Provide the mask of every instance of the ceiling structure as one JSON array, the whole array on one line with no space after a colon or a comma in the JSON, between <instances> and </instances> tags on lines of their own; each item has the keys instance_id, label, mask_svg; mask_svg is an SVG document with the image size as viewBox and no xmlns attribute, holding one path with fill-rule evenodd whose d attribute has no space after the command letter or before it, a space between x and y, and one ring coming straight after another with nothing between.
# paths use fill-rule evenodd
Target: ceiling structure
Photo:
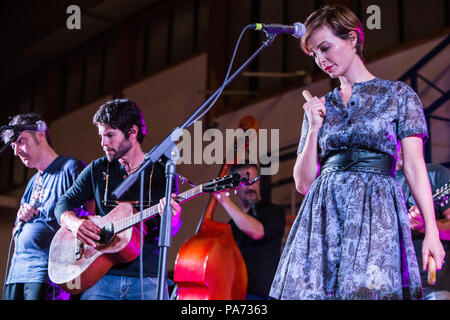
<instances>
[{"instance_id":1,"label":"ceiling structure","mask_svg":"<svg viewBox=\"0 0 450 320\"><path fill-rule=\"evenodd\" d=\"M0 50L0 90L7 88L12 84L47 65L57 58L65 54L117 24L122 20L135 14L141 10L161 2L163 0L134 0L130 1L116 0L33 0L0 1L0 35L3 50ZM66 21L72 14L67 12L67 8L74 4L79 5L81 14L81 30L71 30L70 40L68 39Z\"/></svg>"}]
</instances>

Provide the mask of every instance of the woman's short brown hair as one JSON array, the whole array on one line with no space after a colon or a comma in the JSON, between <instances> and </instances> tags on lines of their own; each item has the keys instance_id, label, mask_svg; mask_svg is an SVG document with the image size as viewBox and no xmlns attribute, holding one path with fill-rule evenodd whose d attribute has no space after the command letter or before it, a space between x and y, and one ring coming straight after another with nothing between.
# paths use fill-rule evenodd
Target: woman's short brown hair
<instances>
[{"instance_id":1,"label":"woman's short brown hair","mask_svg":"<svg viewBox=\"0 0 450 320\"><path fill-rule=\"evenodd\" d=\"M306 30L305 34L301 39L301 47L304 52L308 54L308 50L306 45L309 38L316 29L324 25L328 25L333 31L336 36L344 40L351 38L349 34L352 30L356 32L357 36L356 52L361 59L363 59L362 53L364 42L364 37L363 26L361 22L354 12L342 5L326 5L309 15L305 23Z\"/></svg>"}]
</instances>

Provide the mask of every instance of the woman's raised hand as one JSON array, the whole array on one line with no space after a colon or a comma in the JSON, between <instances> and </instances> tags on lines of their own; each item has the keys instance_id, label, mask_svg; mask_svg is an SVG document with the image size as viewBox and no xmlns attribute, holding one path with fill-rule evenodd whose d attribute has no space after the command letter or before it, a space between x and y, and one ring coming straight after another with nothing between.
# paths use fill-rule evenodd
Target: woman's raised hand
<instances>
[{"instance_id":1,"label":"woman's raised hand","mask_svg":"<svg viewBox=\"0 0 450 320\"><path fill-rule=\"evenodd\" d=\"M305 112L309 122L310 129L318 129L322 126L324 118L326 114L325 103L325 98L323 97L319 99L318 97L313 97L308 90L303 90L302 94L306 101L306 102L303 106Z\"/></svg>"}]
</instances>

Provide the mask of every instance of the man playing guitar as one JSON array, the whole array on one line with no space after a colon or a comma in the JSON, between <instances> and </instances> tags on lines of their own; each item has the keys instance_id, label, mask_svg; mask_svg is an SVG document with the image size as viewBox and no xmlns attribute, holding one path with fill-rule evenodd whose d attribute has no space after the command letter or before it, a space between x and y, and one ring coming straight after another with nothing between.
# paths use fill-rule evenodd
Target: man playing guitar
<instances>
[{"instance_id":1,"label":"man playing guitar","mask_svg":"<svg viewBox=\"0 0 450 320\"><path fill-rule=\"evenodd\" d=\"M138 169L144 160L145 154L142 150L141 145L146 134L146 127L142 111L135 103L127 99L117 99L103 104L94 116L93 123L97 126L101 140L101 144L106 156L96 160L89 164L70 189L57 204L55 214L62 227L70 230L75 237L81 241L83 245L96 248L102 245L100 241L100 228L94 223L93 219L83 219L76 216L72 209L93 198L96 205L96 215L105 216L121 202L130 202L138 209L139 201L140 187L138 183L129 188L120 199L115 199L111 193L126 177ZM124 299L134 300L141 299L140 286L140 269L139 258L130 262L115 264L98 282L82 293L81 300L113 300ZM143 293L146 300L156 299L159 252L157 237L158 235L159 217L145 221L144 230L143 259L144 288ZM164 167L158 163L145 169L144 190L144 204L146 208L159 203L160 208L164 207L165 184ZM173 211L172 226L172 236L177 233L181 225L180 213L182 208L172 199L171 203ZM168 292L166 287L166 296Z\"/></svg>"}]
</instances>

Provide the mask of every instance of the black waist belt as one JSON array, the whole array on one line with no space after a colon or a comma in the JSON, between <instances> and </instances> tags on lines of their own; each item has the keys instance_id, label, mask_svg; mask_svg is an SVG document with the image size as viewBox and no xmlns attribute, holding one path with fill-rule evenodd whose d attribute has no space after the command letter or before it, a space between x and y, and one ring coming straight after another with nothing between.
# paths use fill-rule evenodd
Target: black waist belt
<instances>
[{"instance_id":1,"label":"black waist belt","mask_svg":"<svg viewBox=\"0 0 450 320\"><path fill-rule=\"evenodd\" d=\"M360 149L351 149L349 150L342 150L328 157L321 166L321 175L331 172L338 171L358 171L374 173L395 177L396 160L391 156L383 153L379 153Z\"/></svg>"}]
</instances>

